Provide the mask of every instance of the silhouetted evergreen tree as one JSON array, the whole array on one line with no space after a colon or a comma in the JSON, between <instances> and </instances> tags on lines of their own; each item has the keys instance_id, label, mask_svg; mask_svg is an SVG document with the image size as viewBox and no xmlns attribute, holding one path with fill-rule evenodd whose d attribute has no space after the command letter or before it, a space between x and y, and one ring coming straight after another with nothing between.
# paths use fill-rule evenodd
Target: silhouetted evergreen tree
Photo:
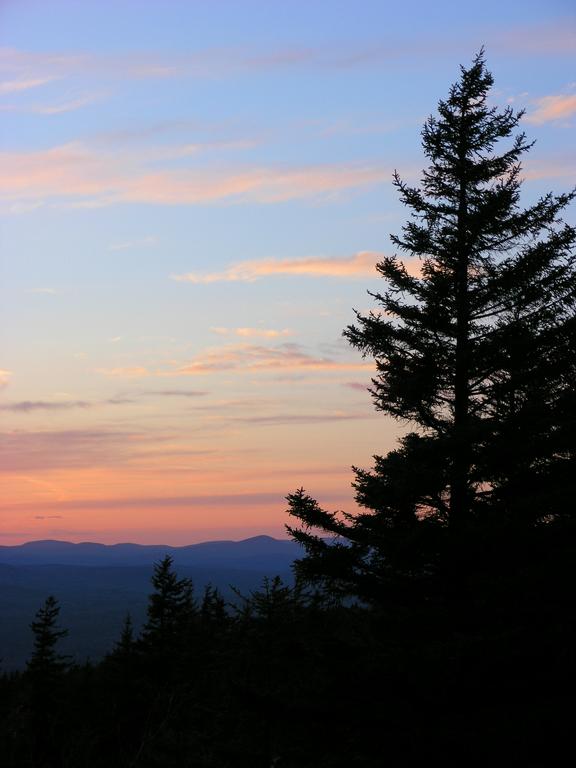
<instances>
[{"instance_id":1,"label":"silhouetted evergreen tree","mask_svg":"<svg viewBox=\"0 0 576 768\"><path fill-rule=\"evenodd\" d=\"M152 579L154 590L148 598L147 619L142 632L142 637L144 644L158 650L166 650L187 631L196 613L196 608L193 596L193 585L190 579L184 578L179 578L173 568L173 558L167 554L159 563L155 564Z\"/></svg>"},{"instance_id":2,"label":"silhouetted evergreen tree","mask_svg":"<svg viewBox=\"0 0 576 768\"><path fill-rule=\"evenodd\" d=\"M513 136L523 113L489 106L488 95L493 82L481 51L438 107L438 116L427 119L422 132L423 151L430 164L416 188L393 176L402 202L411 209L411 218L392 242L411 259L407 265L392 255L376 266L388 289L372 295L381 308L366 315L357 313L357 323L343 332L352 345L376 360L377 373L370 390L377 409L415 427L388 456L376 456L373 470L354 469L357 502L368 511L357 515L328 513L302 490L289 496L290 512L302 525L287 529L307 550L299 571L368 598L378 595L391 575L400 580L430 575L445 537L453 556L463 562L479 531L489 537L499 528L525 529L572 512L574 457L574 311L576 304L576 229L563 223L559 215L576 194L546 195L527 208L520 208L521 158L531 147L523 133ZM327 533L337 537L335 545L324 540Z\"/></svg>"},{"instance_id":3,"label":"silhouetted evergreen tree","mask_svg":"<svg viewBox=\"0 0 576 768\"><path fill-rule=\"evenodd\" d=\"M34 643L33 652L27 664L27 670L29 675L48 681L62 673L70 665L67 657L58 653L56 647L59 640L68 634L68 630L59 628L58 623L60 608L57 601L53 596L49 596L42 607L37 612L35 619L30 625L34 636Z\"/></svg>"},{"instance_id":4,"label":"silhouetted evergreen tree","mask_svg":"<svg viewBox=\"0 0 576 768\"><path fill-rule=\"evenodd\" d=\"M226 603L218 589L209 584L205 588L200 607L200 615L203 623L210 625L214 624L217 625L224 624L227 618L226 607Z\"/></svg>"},{"instance_id":5,"label":"silhouetted evergreen tree","mask_svg":"<svg viewBox=\"0 0 576 768\"><path fill-rule=\"evenodd\" d=\"M31 627L34 637L33 651L27 665L25 678L26 686L22 718L31 732L28 740L29 758L33 765L54 768L61 764L65 723L66 693L66 673L70 667L69 658L57 652L57 643L69 633L58 626L60 607L54 596L49 596L37 613Z\"/></svg>"},{"instance_id":6,"label":"silhouetted evergreen tree","mask_svg":"<svg viewBox=\"0 0 576 768\"><path fill-rule=\"evenodd\" d=\"M138 640L135 635L131 614L127 611L119 638L116 642L110 654L108 654L108 659L114 662L115 666L122 665L132 665L141 649Z\"/></svg>"}]
</instances>

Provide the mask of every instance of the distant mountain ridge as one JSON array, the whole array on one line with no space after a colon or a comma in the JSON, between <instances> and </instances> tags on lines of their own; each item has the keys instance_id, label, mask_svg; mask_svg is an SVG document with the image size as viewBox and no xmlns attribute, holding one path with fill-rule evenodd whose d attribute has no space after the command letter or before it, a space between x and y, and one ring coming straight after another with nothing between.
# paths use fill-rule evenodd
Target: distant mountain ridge
<instances>
[{"instance_id":1,"label":"distant mountain ridge","mask_svg":"<svg viewBox=\"0 0 576 768\"><path fill-rule=\"evenodd\" d=\"M120 636L125 615L129 611L137 631L145 618L153 564L167 554L172 555L178 576L192 579L197 597L201 597L204 587L209 583L221 591L226 600L234 602L238 599L232 588L237 587L244 595L260 587L264 578L279 575L289 584L292 580L291 564L302 552L300 546L291 540L280 540L267 536L258 536L239 541L212 541L178 547L159 545L76 543L52 540L36 541L14 546L0 546L0 670L23 668L32 646L30 623L48 595L54 594L62 607L61 623L70 633L62 642L62 650L81 661L87 658L98 659L111 649Z\"/></svg>"},{"instance_id":2,"label":"distant mountain ridge","mask_svg":"<svg viewBox=\"0 0 576 768\"><path fill-rule=\"evenodd\" d=\"M303 551L295 541L276 539L265 534L238 541L224 540L211 541L182 546L156 545L144 545L131 543L105 544L90 542L75 543L56 540L31 541L20 545L0 545L0 563L8 565L64 565L87 566L123 566L152 565L167 554L171 555L175 565L204 567L219 566L247 569L286 569Z\"/></svg>"}]
</instances>

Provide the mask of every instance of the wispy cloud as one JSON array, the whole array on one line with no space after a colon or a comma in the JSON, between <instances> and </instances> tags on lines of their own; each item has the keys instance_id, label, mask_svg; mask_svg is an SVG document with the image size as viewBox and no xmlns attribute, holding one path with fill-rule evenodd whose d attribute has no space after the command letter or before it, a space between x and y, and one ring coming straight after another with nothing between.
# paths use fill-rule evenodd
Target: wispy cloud
<instances>
[{"instance_id":1,"label":"wispy cloud","mask_svg":"<svg viewBox=\"0 0 576 768\"><path fill-rule=\"evenodd\" d=\"M50 79L80 76L119 79L160 78L174 76L178 71L176 67L177 57L168 57L153 53L137 52L120 55L83 52L76 53L60 52L39 52L5 47L0 49L0 71L13 74L16 80L33 80L40 79L37 73L49 73L43 77Z\"/></svg>"},{"instance_id":2,"label":"wispy cloud","mask_svg":"<svg viewBox=\"0 0 576 768\"><path fill-rule=\"evenodd\" d=\"M113 378L129 379L142 378L151 375L151 373L147 368L140 366L128 366L124 367L102 368L96 369L96 372L108 377Z\"/></svg>"},{"instance_id":3,"label":"wispy cloud","mask_svg":"<svg viewBox=\"0 0 576 768\"><path fill-rule=\"evenodd\" d=\"M3 95L22 92L38 87L53 81L54 77L36 77L38 78L19 79L0 82L0 95Z\"/></svg>"},{"instance_id":4,"label":"wispy cloud","mask_svg":"<svg viewBox=\"0 0 576 768\"><path fill-rule=\"evenodd\" d=\"M330 199L347 190L378 184L390 178L390 171L378 165L346 165L338 164L291 168L256 167L233 170L182 167L157 170L158 162L172 161L179 150L162 151L159 158L157 151L110 153L95 151L77 141L45 150L30 152L2 152L0 156L3 172L0 181L0 199L12 203L24 200L40 200L80 207L96 207L119 203L139 203L165 205L185 205L219 203L275 203L304 198Z\"/></svg>"},{"instance_id":5,"label":"wispy cloud","mask_svg":"<svg viewBox=\"0 0 576 768\"><path fill-rule=\"evenodd\" d=\"M526 121L535 124L540 124L567 119L576 113L576 94L561 94L559 95L551 95L540 98L535 101L536 109L527 115Z\"/></svg>"},{"instance_id":6,"label":"wispy cloud","mask_svg":"<svg viewBox=\"0 0 576 768\"><path fill-rule=\"evenodd\" d=\"M20 413L30 413L36 411L62 411L74 409L86 409L92 407L93 403L79 400L77 401L22 401L6 404L0 404L0 411Z\"/></svg>"},{"instance_id":7,"label":"wispy cloud","mask_svg":"<svg viewBox=\"0 0 576 768\"><path fill-rule=\"evenodd\" d=\"M92 429L88 430L37 431L16 431L0 434L0 471L4 472L41 470L102 466L113 466L122 460L126 461L133 455L134 447L142 437L138 433L122 431Z\"/></svg>"},{"instance_id":8,"label":"wispy cloud","mask_svg":"<svg viewBox=\"0 0 576 768\"><path fill-rule=\"evenodd\" d=\"M97 499L73 499L54 502L47 501L42 503L42 508L47 509L140 509L182 507L200 508L227 507L252 507L256 505L264 505L268 506L272 503L284 502L283 492L279 491L275 493L265 492L226 494L164 496L139 496ZM26 504L19 504L18 508L23 510L34 506Z\"/></svg>"},{"instance_id":9,"label":"wispy cloud","mask_svg":"<svg viewBox=\"0 0 576 768\"><path fill-rule=\"evenodd\" d=\"M12 215L17 215L29 213L44 206L44 201L40 200L22 200L6 206L6 212Z\"/></svg>"},{"instance_id":10,"label":"wispy cloud","mask_svg":"<svg viewBox=\"0 0 576 768\"><path fill-rule=\"evenodd\" d=\"M173 377L215 374L221 372L239 372L262 373L282 371L316 372L325 371L373 370L373 364L347 359L339 359L325 355L310 354L298 344L285 342L274 347L267 347L246 343L230 344L219 347L208 348L187 362L168 368L155 369L137 366L133 367L99 368L95 372L111 378L129 379L149 377Z\"/></svg>"},{"instance_id":11,"label":"wispy cloud","mask_svg":"<svg viewBox=\"0 0 576 768\"><path fill-rule=\"evenodd\" d=\"M150 391L140 392L141 396L166 397L196 398L206 396L210 394L208 391L202 390L148 390Z\"/></svg>"},{"instance_id":12,"label":"wispy cloud","mask_svg":"<svg viewBox=\"0 0 576 768\"><path fill-rule=\"evenodd\" d=\"M356 420L373 419L373 413L353 413L341 411L336 411L331 413L317 414L284 414L258 415L235 417L231 417L227 420L231 423L239 423L260 425L267 426L320 424L325 423Z\"/></svg>"},{"instance_id":13,"label":"wispy cloud","mask_svg":"<svg viewBox=\"0 0 576 768\"><path fill-rule=\"evenodd\" d=\"M36 294L53 295L57 294L57 290L49 287L41 287L37 288L29 289L28 293Z\"/></svg>"},{"instance_id":14,"label":"wispy cloud","mask_svg":"<svg viewBox=\"0 0 576 768\"><path fill-rule=\"evenodd\" d=\"M106 97L101 93L93 94L85 94L70 98L65 98L52 104L36 105L29 106L29 111L36 114L45 115L58 115L74 111L101 101Z\"/></svg>"},{"instance_id":15,"label":"wispy cloud","mask_svg":"<svg viewBox=\"0 0 576 768\"><path fill-rule=\"evenodd\" d=\"M247 338L255 337L268 338L276 338L289 336L293 334L293 331L286 329L279 330L271 329L244 327L231 328L223 327L211 327L210 331L218 335L225 336L235 336Z\"/></svg>"},{"instance_id":16,"label":"wispy cloud","mask_svg":"<svg viewBox=\"0 0 576 768\"><path fill-rule=\"evenodd\" d=\"M87 409L111 405L117 405L133 403L135 401L128 398L118 397L95 401L75 400L26 400L0 404L0 411L16 413L28 414L40 411L65 411L79 409Z\"/></svg>"},{"instance_id":17,"label":"wispy cloud","mask_svg":"<svg viewBox=\"0 0 576 768\"><path fill-rule=\"evenodd\" d=\"M572 156L557 156L539 160L531 159L527 161L525 165L522 169L522 176L528 180L536 180L557 178L573 180L576 175L576 159Z\"/></svg>"},{"instance_id":18,"label":"wispy cloud","mask_svg":"<svg viewBox=\"0 0 576 768\"><path fill-rule=\"evenodd\" d=\"M71 97L65 96L50 103L32 103L28 102L10 103L0 103L0 112L9 113L18 113L50 116L63 114L75 111L87 106L98 103L105 99L105 94L101 93L90 93Z\"/></svg>"},{"instance_id":19,"label":"wispy cloud","mask_svg":"<svg viewBox=\"0 0 576 768\"><path fill-rule=\"evenodd\" d=\"M350 381L352 382L342 382L342 386L355 391L361 391L365 394L370 384L362 382Z\"/></svg>"},{"instance_id":20,"label":"wispy cloud","mask_svg":"<svg viewBox=\"0 0 576 768\"><path fill-rule=\"evenodd\" d=\"M12 371L5 369L0 369L0 389L8 385L9 382L13 373Z\"/></svg>"},{"instance_id":21,"label":"wispy cloud","mask_svg":"<svg viewBox=\"0 0 576 768\"><path fill-rule=\"evenodd\" d=\"M161 372L160 375L177 376L199 375L233 370L238 371L261 372L284 370L317 371L332 371L373 369L373 364L348 360L339 360L323 356L310 355L300 345L292 343L284 343L274 347L268 347L246 344L227 345L222 347L209 349L195 358L171 372Z\"/></svg>"},{"instance_id":22,"label":"wispy cloud","mask_svg":"<svg viewBox=\"0 0 576 768\"><path fill-rule=\"evenodd\" d=\"M408 40L386 39L373 43L339 42L313 46L287 45L281 48L215 47L192 53L172 54L155 51L132 51L122 54L111 54L88 52L39 52L10 48L0 48L0 70L8 74L9 82L61 77L101 78L115 81L121 79L157 79L179 77L213 79L234 75L281 70L338 70L380 66L425 53L429 56L443 55L448 51L469 51L477 38L478 32L469 38L412 38ZM491 50L538 55L573 53L576 37L571 19L559 19L547 24L514 24L496 29L486 26L483 36L491 39Z\"/></svg>"},{"instance_id":23,"label":"wispy cloud","mask_svg":"<svg viewBox=\"0 0 576 768\"><path fill-rule=\"evenodd\" d=\"M491 36L490 51L500 51L508 55L514 54L541 55L572 55L576 46L576 31L574 25L573 18L568 16L564 19L560 18L549 23L525 24L516 24L491 30Z\"/></svg>"},{"instance_id":24,"label":"wispy cloud","mask_svg":"<svg viewBox=\"0 0 576 768\"><path fill-rule=\"evenodd\" d=\"M336 257L330 258L314 257L290 259L270 259L245 261L234 264L223 271L203 274L197 273L188 273L171 276L174 281L207 284L218 282L253 282L264 277L277 276L301 276L351 278L367 278L376 276L375 264L383 258L383 253L368 251L362 251L350 257Z\"/></svg>"}]
</instances>

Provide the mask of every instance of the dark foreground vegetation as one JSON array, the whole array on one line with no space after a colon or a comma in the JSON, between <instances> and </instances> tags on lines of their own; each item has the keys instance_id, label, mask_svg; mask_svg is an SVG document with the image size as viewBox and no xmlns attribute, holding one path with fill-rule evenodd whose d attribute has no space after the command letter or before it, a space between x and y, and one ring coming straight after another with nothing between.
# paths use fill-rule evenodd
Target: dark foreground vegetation
<instances>
[{"instance_id":1,"label":"dark foreground vegetation","mask_svg":"<svg viewBox=\"0 0 576 768\"><path fill-rule=\"evenodd\" d=\"M465 599L448 599L439 583L409 601L399 596L385 607L344 606L273 580L249 596L232 612L226 612L218 594L208 591L198 602L191 600L188 582L173 577L168 560L158 565L145 628L139 638L133 638L129 624L107 658L97 665L71 666L57 654L57 606L47 602L35 623L36 648L26 671L1 679L0 746L3 767L85 768L144 766L229 768L409 765L440 761L447 765L485 765L500 761L514 765L560 765L561 747L570 748L575 675L573 605L574 530L552 531L546 540L502 542L500 550L479 547Z\"/></svg>"},{"instance_id":2,"label":"dark foreground vegetation","mask_svg":"<svg viewBox=\"0 0 576 768\"><path fill-rule=\"evenodd\" d=\"M393 256L377 265L387 289L373 297L378 307L344 332L351 343L377 362L372 394L377 408L412 427L393 452L376 457L373 470L354 469L359 514L327 511L301 489L289 495L290 535L303 546L293 587L272 579L229 609L214 589L195 601L190 581L178 577L169 556L156 564L145 626L137 638L128 623L113 650L99 665L72 666L58 654L58 603L50 597L32 625L36 645L25 672L2 678L0 754L6 767L176 766L206 768L284 768L425 765L564 765L571 753L575 688L576 422L576 230L559 218L576 193L546 196L520 209L521 158L531 147L523 134L513 135L522 115L488 105L491 79L480 53L423 128L423 147L430 164L418 189L395 177L395 184L412 217L394 244L412 260L410 271Z\"/></svg>"}]
</instances>

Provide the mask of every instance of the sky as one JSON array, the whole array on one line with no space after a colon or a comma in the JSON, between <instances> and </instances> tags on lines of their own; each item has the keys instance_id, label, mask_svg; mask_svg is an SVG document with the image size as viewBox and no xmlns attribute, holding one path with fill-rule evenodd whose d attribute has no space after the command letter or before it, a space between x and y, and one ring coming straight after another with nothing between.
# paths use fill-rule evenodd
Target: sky
<instances>
[{"instance_id":1,"label":"sky","mask_svg":"<svg viewBox=\"0 0 576 768\"><path fill-rule=\"evenodd\" d=\"M302 486L326 508L354 510L351 466L370 467L373 455L388 452L407 427L375 412L367 390L374 366L342 339L342 330L374 305L368 292L386 289L374 268L407 218L390 181L395 168L405 180L417 182L425 165L420 146L421 125L483 44L495 82L492 103L526 110L522 128L537 142L524 162L524 204L549 190L566 191L576 180L576 12L571 1L469 3L371 0L41 0L0 0L0 455L3 493L0 502L0 545L49 538L84 541L185 544L212 539L240 539L259 534L286 537L286 495Z\"/></svg>"}]
</instances>

